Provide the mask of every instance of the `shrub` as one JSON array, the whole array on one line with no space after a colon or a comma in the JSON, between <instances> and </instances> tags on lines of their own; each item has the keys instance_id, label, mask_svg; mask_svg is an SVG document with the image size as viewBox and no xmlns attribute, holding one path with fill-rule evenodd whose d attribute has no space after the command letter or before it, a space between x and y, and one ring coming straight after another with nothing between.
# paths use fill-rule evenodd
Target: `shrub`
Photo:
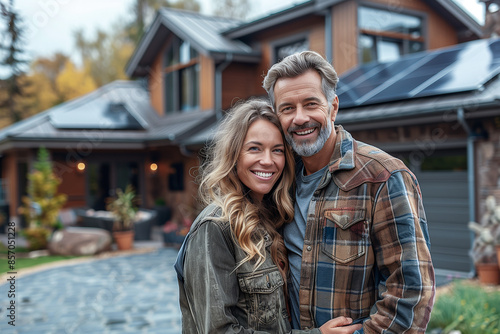
<instances>
[{"instance_id":1,"label":"shrub","mask_svg":"<svg viewBox=\"0 0 500 334\"><path fill-rule=\"evenodd\" d=\"M500 291L495 287L487 287L480 285L462 281L456 281L450 286L450 290L440 295L436 300L428 327L428 332L446 334L453 330L458 330L463 334L500 334Z\"/></svg>"}]
</instances>

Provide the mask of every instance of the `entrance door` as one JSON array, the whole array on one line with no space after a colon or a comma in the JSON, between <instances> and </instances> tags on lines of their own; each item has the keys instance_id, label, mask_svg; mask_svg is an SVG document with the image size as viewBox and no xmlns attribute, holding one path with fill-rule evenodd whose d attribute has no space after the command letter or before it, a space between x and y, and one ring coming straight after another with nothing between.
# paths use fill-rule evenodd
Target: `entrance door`
<instances>
[{"instance_id":1,"label":"entrance door","mask_svg":"<svg viewBox=\"0 0 500 334\"><path fill-rule=\"evenodd\" d=\"M124 190L130 183L138 196L140 191L139 182L139 164L136 162L90 162L88 169L88 186L88 205L95 210L106 210L106 199L114 196L117 188Z\"/></svg>"}]
</instances>

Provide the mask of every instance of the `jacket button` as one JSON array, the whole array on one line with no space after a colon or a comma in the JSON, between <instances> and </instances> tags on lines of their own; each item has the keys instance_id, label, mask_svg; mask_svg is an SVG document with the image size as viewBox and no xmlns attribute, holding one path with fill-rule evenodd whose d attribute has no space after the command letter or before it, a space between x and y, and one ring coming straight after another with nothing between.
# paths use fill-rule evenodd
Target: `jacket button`
<instances>
[{"instance_id":1,"label":"jacket button","mask_svg":"<svg viewBox=\"0 0 500 334\"><path fill-rule=\"evenodd\" d=\"M312 249L312 247L311 246L307 246L307 251L311 251Z\"/></svg>"},{"instance_id":2,"label":"jacket button","mask_svg":"<svg viewBox=\"0 0 500 334\"><path fill-rule=\"evenodd\" d=\"M268 282L267 285L268 289L269 288L271 287L271 283Z\"/></svg>"}]
</instances>

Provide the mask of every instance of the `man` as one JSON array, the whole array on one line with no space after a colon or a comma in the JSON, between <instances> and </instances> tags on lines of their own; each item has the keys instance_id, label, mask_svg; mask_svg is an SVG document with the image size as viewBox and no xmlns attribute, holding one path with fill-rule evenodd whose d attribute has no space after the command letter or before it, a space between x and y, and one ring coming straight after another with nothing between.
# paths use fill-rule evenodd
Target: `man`
<instances>
[{"instance_id":1,"label":"man","mask_svg":"<svg viewBox=\"0 0 500 334\"><path fill-rule=\"evenodd\" d=\"M334 125L339 107L339 100L335 93L338 77L333 67L320 55L309 50L287 57L271 67L262 83L279 117L289 143L300 157L296 167L296 197L294 221L286 226L283 231L290 262L290 300L293 328L307 329L320 326L330 319L340 316L349 317L362 324L364 328L354 333L424 333L431 314L435 293L434 271L429 250L430 243L420 189L415 177L401 161L374 147L355 140L342 126Z\"/></svg>"}]
</instances>

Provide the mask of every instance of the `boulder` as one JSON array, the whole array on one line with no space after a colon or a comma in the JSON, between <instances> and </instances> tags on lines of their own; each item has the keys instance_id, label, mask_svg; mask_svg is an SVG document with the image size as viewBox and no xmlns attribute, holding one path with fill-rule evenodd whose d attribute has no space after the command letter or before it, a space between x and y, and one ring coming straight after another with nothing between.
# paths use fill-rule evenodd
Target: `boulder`
<instances>
[{"instance_id":1,"label":"boulder","mask_svg":"<svg viewBox=\"0 0 500 334\"><path fill-rule=\"evenodd\" d=\"M68 227L68 228L54 232L49 242L48 246L49 252L53 255L73 256L90 255L94 255L110 249L112 242L112 238L110 232L99 228L73 227Z\"/></svg>"}]
</instances>

